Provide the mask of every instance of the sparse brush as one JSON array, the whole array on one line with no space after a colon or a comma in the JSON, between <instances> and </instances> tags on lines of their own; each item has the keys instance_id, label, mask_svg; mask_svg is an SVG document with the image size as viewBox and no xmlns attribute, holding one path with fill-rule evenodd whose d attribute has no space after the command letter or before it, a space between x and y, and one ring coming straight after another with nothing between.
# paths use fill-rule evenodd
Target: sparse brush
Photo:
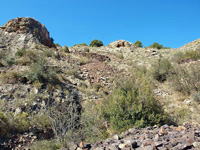
<instances>
[{"instance_id":1,"label":"sparse brush","mask_svg":"<svg viewBox=\"0 0 200 150\"><path fill-rule=\"evenodd\" d=\"M27 73L27 79L33 82L40 81L38 82L45 83L51 83L56 84L54 83L59 83L59 80L56 73L56 69L53 68L55 67L51 67L48 63L46 59L42 58L40 58L36 63L31 66L30 65L30 69Z\"/></svg>"},{"instance_id":2,"label":"sparse brush","mask_svg":"<svg viewBox=\"0 0 200 150\"><path fill-rule=\"evenodd\" d=\"M20 57L24 56L26 54L26 50L25 49L22 49L18 50L15 54L15 56Z\"/></svg>"},{"instance_id":3,"label":"sparse brush","mask_svg":"<svg viewBox=\"0 0 200 150\"><path fill-rule=\"evenodd\" d=\"M14 57L7 57L9 58L5 59L7 65L10 66L14 65L16 62Z\"/></svg>"},{"instance_id":4,"label":"sparse brush","mask_svg":"<svg viewBox=\"0 0 200 150\"><path fill-rule=\"evenodd\" d=\"M91 50L87 47L84 47L84 50L83 51L87 53L91 52L89 51Z\"/></svg>"},{"instance_id":5,"label":"sparse brush","mask_svg":"<svg viewBox=\"0 0 200 150\"><path fill-rule=\"evenodd\" d=\"M188 58L195 60L196 60L200 59L200 52L195 50L191 51L188 51L184 54L183 59L190 59Z\"/></svg>"},{"instance_id":6,"label":"sparse brush","mask_svg":"<svg viewBox=\"0 0 200 150\"><path fill-rule=\"evenodd\" d=\"M64 47L59 50L63 51L65 53L70 53L68 46L65 45Z\"/></svg>"},{"instance_id":7,"label":"sparse brush","mask_svg":"<svg viewBox=\"0 0 200 150\"><path fill-rule=\"evenodd\" d=\"M173 55L175 56L172 57L172 61L176 62L177 63L181 63L182 59L183 59L184 53L183 52L179 52Z\"/></svg>"},{"instance_id":8,"label":"sparse brush","mask_svg":"<svg viewBox=\"0 0 200 150\"><path fill-rule=\"evenodd\" d=\"M80 43L82 44L74 44L74 46L89 46L85 43Z\"/></svg>"},{"instance_id":9,"label":"sparse brush","mask_svg":"<svg viewBox=\"0 0 200 150\"><path fill-rule=\"evenodd\" d=\"M82 57L79 59L80 65L84 65L87 64L90 60L90 59L86 57Z\"/></svg>"},{"instance_id":10,"label":"sparse brush","mask_svg":"<svg viewBox=\"0 0 200 150\"><path fill-rule=\"evenodd\" d=\"M172 65L169 61L168 59L164 58L160 58L157 63L153 65L152 70L152 75L154 79L158 81L163 82L166 80L172 69Z\"/></svg>"},{"instance_id":11,"label":"sparse brush","mask_svg":"<svg viewBox=\"0 0 200 150\"><path fill-rule=\"evenodd\" d=\"M117 58L122 59L124 59L124 57L123 53L117 53L115 54Z\"/></svg>"},{"instance_id":12,"label":"sparse brush","mask_svg":"<svg viewBox=\"0 0 200 150\"><path fill-rule=\"evenodd\" d=\"M173 118L175 122L179 124L183 124L185 122L191 122L192 116L192 111L188 108L190 107L185 106L181 106L181 107L175 109L173 113Z\"/></svg>"},{"instance_id":13,"label":"sparse brush","mask_svg":"<svg viewBox=\"0 0 200 150\"><path fill-rule=\"evenodd\" d=\"M0 112L0 137L2 138L8 136L8 135L10 131L10 126L8 120L9 119L5 116L3 112Z\"/></svg>"},{"instance_id":14,"label":"sparse brush","mask_svg":"<svg viewBox=\"0 0 200 150\"><path fill-rule=\"evenodd\" d=\"M186 60L190 59L195 61L200 59L200 51L198 50L193 50L189 51L184 52L186 53L180 52L177 53L172 57L172 61L176 61L175 62L180 64L182 62L185 60Z\"/></svg>"},{"instance_id":15,"label":"sparse brush","mask_svg":"<svg viewBox=\"0 0 200 150\"><path fill-rule=\"evenodd\" d=\"M22 77L21 73L14 71L10 71L8 72L7 72L3 74L0 75L2 76L0 76L3 82L6 83L12 84L15 83L20 82L23 77Z\"/></svg>"},{"instance_id":16,"label":"sparse brush","mask_svg":"<svg viewBox=\"0 0 200 150\"><path fill-rule=\"evenodd\" d=\"M177 65L175 65L173 70L170 74L169 76L169 80L171 84L174 88L176 90L180 92L182 92L186 94L191 94L193 90L194 91L199 91L200 89L200 80L199 82L200 76L200 67L197 63L196 65L192 65L188 67Z\"/></svg>"},{"instance_id":17,"label":"sparse brush","mask_svg":"<svg viewBox=\"0 0 200 150\"><path fill-rule=\"evenodd\" d=\"M193 97L194 101L197 101L195 102L200 103L200 92L198 92L194 94Z\"/></svg>"}]
</instances>

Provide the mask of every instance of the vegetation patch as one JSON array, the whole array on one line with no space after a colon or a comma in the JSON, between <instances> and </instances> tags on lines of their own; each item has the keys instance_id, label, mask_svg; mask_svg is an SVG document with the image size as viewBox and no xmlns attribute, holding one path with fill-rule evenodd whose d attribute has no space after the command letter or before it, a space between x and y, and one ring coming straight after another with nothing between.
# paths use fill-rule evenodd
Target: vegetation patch
<instances>
[{"instance_id":1,"label":"vegetation patch","mask_svg":"<svg viewBox=\"0 0 200 150\"><path fill-rule=\"evenodd\" d=\"M92 47L99 47L103 46L103 42L99 40L96 39L90 42L92 43L88 44Z\"/></svg>"},{"instance_id":2,"label":"vegetation patch","mask_svg":"<svg viewBox=\"0 0 200 150\"><path fill-rule=\"evenodd\" d=\"M132 127L143 127L157 125L162 125L170 122L168 115L164 111L162 105L155 99L152 91L153 87L148 78L143 73L139 73L136 69L135 71L127 80L121 79L117 82L117 86L114 90L110 95L104 97L104 99L95 106L95 105L88 110L83 113L83 118L88 116L88 120L82 121L87 124L87 127L93 129L93 133L90 133L89 136L95 135L101 138L107 138L111 134L115 133L119 133L128 129ZM90 118L93 116L95 118ZM92 130L89 131L92 132Z\"/></svg>"},{"instance_id":3,"label":"vegetation patch","mask_svg":"<svg viewBox=\"0 0 200 150\"><path fill-rule=\"evenodd\" d=\"M79 44L74 44L74 46L89 46L85 43L81 43Z\"/></svg>"},{"instance_id":4,"label":"vegetation patch","mask_svg":"<svg viewBox=\"0 0 200 150\"><path fill-rule=\"evenodd\" d=\"M22 74L16 71L9 71L7 72L0 75L2 76L0 76L3 82L6 83L12 84L17 83L21 81L23 81L23 79Z\"/></svg>"},{"instance_id":5,"label":"vegetation patch","mask_svg":"<svg viewBox=\"0 0 200 150\"><path fill-rule=\"evenodd\" d=\"M141 41L137 41L133 44L138 47L143 47L142 42Z\"/></svg>"},{"instance_id":6,"label":"vegetation patch","mask_svg":"<svg viewBox=\"0 0 200 150\"><path fill-rule=\"evenodd\" d=\"M174 65L174 69L173 70L170 74L169 79L170 82L176 91L182 92L186 94L190 94L194 91L200 91L200 80L199 82L200 76L200 66L198 64L194 64L188 67L178 65Z\"/></svg>"},{"instance_id":7,"label":"vegetation patch","mask_svg":"<svg viewBox=\"0 0 200 150\"><path fill-rule=\"evenodd\" d=\"M160 82L164 82L167 78L169 76L170 72L172 69L172 65L168 59L164 58L160 58L157 63L154 64L152 68L152 75L154 79Z\"/></svg>"},{"instance_id":8,"label":"vegetation patch","mask_svg":"<svg viewBox=\"0 0 200 150\"><path fill-rule=\"evenodd\" d=\"M27 79L30 81L34 82L38 81L42 83L59 83L59 80L54 67L49 65L46 59L42 58L40 58L35 64L31 65L29 71L27 73Z\"/></svg>"}]
</instances>

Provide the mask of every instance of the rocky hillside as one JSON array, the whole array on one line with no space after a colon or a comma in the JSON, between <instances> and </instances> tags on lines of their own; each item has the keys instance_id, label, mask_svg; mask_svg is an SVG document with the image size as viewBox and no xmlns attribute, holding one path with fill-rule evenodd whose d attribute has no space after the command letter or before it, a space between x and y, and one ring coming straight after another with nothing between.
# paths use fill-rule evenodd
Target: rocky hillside
<instances>
[{"instance_id":1,"label":"rocky hillside","mask_svg":"<svg viewBox=\"0 0 200 150\"><path fill-rule=\"evenodd\" d=\"M124 149L199 149L200 135L199 120L200 110L200 64L200 45L199 40L189 43L182 47L174 49L160 49L145 47L147 48L138 47L132 43L124 40L118 40L109 44L108 46L94 47L84 46L88 44L71 47L55 45L44 25L31 18L17 18L9 21L0 28L0 145L0 149L24 149L28 148L33 150L48 149Z\"/></svg>"}]
</instances>

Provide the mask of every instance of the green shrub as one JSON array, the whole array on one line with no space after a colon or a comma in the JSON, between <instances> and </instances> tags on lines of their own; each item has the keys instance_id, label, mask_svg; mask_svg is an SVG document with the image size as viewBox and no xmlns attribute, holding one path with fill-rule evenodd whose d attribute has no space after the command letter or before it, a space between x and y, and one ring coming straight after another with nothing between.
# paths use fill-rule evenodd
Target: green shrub
<instances>
[{"instance_id":1,"label":"green shrub","mask_svg":"<svg viewBox=\"0 0 200 150\"><path fill-rule=\"evenodd\" d=\"M6 55L5 51L0 51L0 60L4 59Z\"/></svg>"},{"instance_id":2,"label":"green shrub","mask_svg":"<svg viewBox=\"0 0 200 150\"><path fill-rule=\"evenodd\" d=\"M32 119L30 121L31 126L35 126L41 129L45 129L44 130L48 128L50 128L51 124L50 119L49 121L49 116L45 114L46 113L42 111L38 113L39 114L34 115Z\"/></svg>"},{"instance_id":3,"label":"green shrub","mask_svg":"<svg viewBox=\"0 0 200 150\"><path fill-rule=\"evenodd\" d=\"M62 50L66 53L69 53L69 48L65 45Z\"/></svg>"},{"instance_id":4,"label":"green shrub","mask_svg":"<svg viewBox=\"0 0 200 150\"><path fill-rule=\"evenodd\" d=\"M74 69L66 71L66 75L70 76L74 76L75 78L79 78L79 76L78 69Z\"/></svg>"},{"instance_id":5,"label":"green shrub","mask_svg":"<svg viewBox=\"0 0 200 150\"><path fill-rule=\"evenodd\" d=\"M39 57L39 55L42 55L38 53L33 51L34 50L26 50L24 54L20 56L24 56L23 57L17 60L16 63L19 65L28 66L37 61L38 61Z\"/></svg>"},{"instance_id":6,"label":"green shrub","mask_svg":"<svg viewBox=\"0 0 200 150\"><path fill-rule=\"evenodd\" d=\"M29 71L27 73L27 79L33 82L40 81L38 82L45 83L59 83L59 81L57 77L56 70L55 68L51 67L48 63L46 59L42 58L40 58L35 64L31 65Z\"/></svg>"},{"instance_id":7,"label":"green shrub","mask_svg":"<svg viewBox=\"0 0 200 150\"><path fill-rule=\"evenodd\" d=\"M124 59L124 57L123 53L115 53L116 57L120 59Z\"/></svg>"},{"instance_id":8,"label":"green shrub","mask_svg":"<svg viewBox=\"0 0 200 150\"><path fill-rule=\"evenodd\" d=\"M143 47L142 42L141 41L137 41L133 44L138 47Z\"/></svg>"},{"instance_id":9,"label":"green shrub","mask_svg":"<svg viewBox=\"0 0 200 150\"><path fill-rule=\"evenodd\" d=\"M88 63L89 63L90 59L89 57L80 57L82 58L78 58L80 59L78 60L80 64L80 65L84 65Z\"/></svg>"},{"instance_id":10,"label":"green shrub","mask_svg":"<svg viewBox=\"0 0 200 150\"><path fill-rule=\"evenodd\" d=\"M173 117L174 121L180 124L182 124L186 122L191 122L192 115L193 113L188 106L182 106L176 109L175 110L173 113Z\"/></svg>"},{"instance_id":11,"label":"green shrub","mask_svg":"<svg viewBox=\"0 0 200 150\"><path fill-rule=\"evenodd\" d=\"M198 64L194 64L192 65L187 67L178 65L176 65L172 68L174 68L170 74L169 75L169 80L172 85L173 88L178 91L183 93L188 94L192 93L192 91L200 91L200 80L199 82L200 76L200 66Z\"/></svg>"},{"instance_id":12,"label":"green shrub","mask_svg":"<svg viewBox=\"0 0 200 150\"><path fill-rule=\"evenodd\" d=\"M96 92L100 92L99 91L102 87L100 84L96 83L94 85L93 83L93 88L94 88Z\"/></svg>"},{"instance_id":13,"label":"green shrub","mask_svg":"<svg viewBox=\"0 0 200 150\"><path fill-rule=\"evenodd\" d=\"M188 51L184 53L183 52L179 52L174 55L172 59L174 61L177 63L179 63L179 64L185 60L190 59L195 60L195 61L200 59L200 51L196 50L191 50L193 51Z\"/></svg>"},{"instance_id":14,"label":"green shrub","mask_svg":"<svg viewBox=\"0 0 200 150\"><path fill-rule=\"evenodd\" d=\"M102 117L110 122L111 129L115 132L123 131L134 126L141 127L166 124L167 116L164 112L162 107L159 103L154 97L152 90L151 92L152 87L147 78L145 77L138 77L132 76L132 77L123 82L122 80L120 84L119 83L119 87L114 90L113 93L103 100L101 106L100 104L100 108L102 115Z\"/></svg>"},{"instance_id":15,"label":"green shrub","mask_svg":"<svg viewBox=\"0 0 200 150\"><path fill-rule=\"evenodd\" d=\"M14 122L12 123L14 123L13 126L18 132L23 132L28 130L30 126L30 121L28 119L28 114L25 112L21 113L20 113L15 116L13 116L13 118Z\"/></svg>"},{"instance_id":16,"label":"green shrub","mask_svg":"<svg viewBox=\"0 0 200 150\"><path fill-rule=\"evenodd\" d=\"M140 72L135 69L131 76L125 79L124 81L124 77L117 82L117 87L114 88L113 92L95 105L95 103L90 104L86 105L85 111L82 114L82 123L86 139L91 140L93 136L94 139L103 138L107 138L111 134L115 133L119 133L133 127L143 127L157 125L161 125L169 122L167 114L165 114L163 109L160 103L156 100L152 91L153 87L146 75Z\"/></svg>"},{"instance_id":17,"label":"green shrub","mask_svg":"<svg viewBox=\"0 0 200 150\"><path fill-rule=\"evenodd\" d=\"M89 46L85 43L80 43L82 44L74 44L74 46Z\"/></svg>"},{"instance_id":18,"label":"green shrub","mask_svg":"<svg viewBox=\"0 0 200 150\"><path fill-rule=\"evenodd\" d=\"M157 63L153 65L152 74L153 78L158 81L160 82L164 82L167 78L172 68L172 64L170 63L168 59L164 58L160 58Z\"/></svg>"},{"instance_id":19,"label":"green shrub","mask_svg":"<svg viewBox=\"0 0 200 150\"><path fill-rule=\"evenodd\" d=\"M195 93L193 97L194 101L198 102L199 104L200 102L200 92L196 92L198 93Z\"/></svg>"},{"instance_id":20,"label":"green shrub","mask_svg":"<svg viewBox=\"0 0 200 150\"><path fill-rule=\"evenodd\" d=\"M58 59L59 60L60 59L60 55L58 53L54 53L53 57L54 59Z\"/></svg>"},{"instance_id":21,"label":"green shrub","mask_svg":"<svg viewBox=\"0 0 200 150\"><path fill-rule=\"evenodd\" d=\"M59 49L61 51L65 53L70 53L68 46L65 45L64 47Z\"/></svg>"},{"instance_id":22,"label":"green shrub","mask_svg":"<svg viewBox=\"0 0 200 150\"><path fill-rule=\"evenodd\" d=\"M15 56L20 57L24 56L26 54L26 50L24 49L20 49L22 50L18 50L15 54Z\"/></svg>"},{"instance_id":23,"label":"green shrub","mask_svg":"<svg viewBox=\"0 0 200 150\"><path fill-rule=\"evenodd\" d=\"M3 112L0 112L0 137L3 136L7 136L12 133L20 133L28 130L30 126L30 123L28 119L28 114L24 112L22 113L18 113L20 114L15 115L12 113L10 113L6 115L3 114Z\"/></svg>"},{"instance_id":24,"label":"green shrub","mask_svg":"<svg viewBox=\"0 0 200 150\"><path fill-rule=\"evenodd\" d=\"M83 132L82 135L85 140L86 141L90 143L95 143L100 140L108 138L109 134L107 131L107 126L104 124L107 123L104 119L105 118L100 117L100 116L99 112L97 108L98 104L97 104L93 101L87 101L86 106L85 104L84 109L81 115L81 123Z\"/></svg>"},{"instance_id":25,"label":"green shrub","mask_svg":"<svg viewBox=\"0 0 200 150\"><path fill-rule=\"evenodd\" d=\"M175 56L172 57L172 61L176 62L177 63L181 63L183 58L184 54L183 52L179 52L173 55Z\"/></svg>"},{"instance_id":26,"label":"green shrub","mask_svg":"<svg viewBox=\"0 0 200 150\"><path fill-rule=\"evenodd\" d=\"M189 59L190 58L196 60L200 59L200 52L195 50L191 51L188 51L184 54L183 59Z\"/></svg>"},{"instance_id":27,"label":"green shrub","mask_svg":"<svg viewBox=\"0 0 200 150\"><path fill-rule=\"evenodd\" d=\"M103 42L99 40L96 39L90 42L92 43L88 44L92 47L99 47L103 46Z\"/></svg>"},{"instance_id":28,"label":"green shrub","mask_svg":"<svg viewBox=\"0 0 200 150\"><path fill-rule=\"evenodd\" d=\"M57 47L60 47L60 44L59 43L55 43L56 48Z\"/></svg>"},{"instance_id":29,"label":"green shrub","mask_svg":"<svg viewBox=\"0 0 200 150\"><path fill-rule=\"evenodd\" d=\"M88 47L85 47L83 51L87 53L91 52L90 51Z\"/></svg>"},{"instance_id":30,"label":"green shrub","mask_svg":"<svg viewBox=\"0 0 200 150\"><path fill-rule=\"evenodd\" d=\"M8 57L6 60L6 64L9 66L11 66L16 63L15 58L13 57Z\"/></svg>"},{"instance_id":31,"label":"green shrub","mask_svg":"<svg viewBox=\"0 0 200 150\"><path fill-rule=\"evenodd\" d=\"M4 58L5 60L6 55L5 51L0 51L0 67L1 67L5 66L3 62Z\"/></svg>"},{"instance_id":32,"label":"green shrub","mask_svg":"<svg viewBox=\"0 0 200 150\"><path fill-rule=\"evenodd\" d=\"M52 51L54 50L49 49L45 49L44 51L44 55L47 57L53 57L54 52Z\"/></svg>"},{"instance_id":33,"label":"green shrub","mask_svg":"<svg viewBox=\"0 0 200 150\"><path fill-rule=\"evenodd\" d=\"M14 71L11 71L1 74L1 80L5 83L13 84L19 82L22 78L22 77L21 73Z\"/></svg>"},{"instance_id":34,"label":"green shrub","mask_svg":"<svg viewBox=\"0 0 200 150\"><path fill-rule=\"evenodd\" d=\"M8 120L8 119L4 114L3 112L0 112L0 137L4 137L8 135L10 131L10 126Z\"/></svg>"},{"instance_id":35,"label":"green shrub","mask_svg":"<svg viewBox=\"0 0 200 150\"><path fill-rule=\"evenodd\" d=\"M163 45L156 42L153 43L153 44L148 47L150 48L154 48L159 49L163 48Z\"/></svg>"},{"instance_id":36,"label":"green shrub","mask_svg":"<svg viewBox=\"0 0 200 150\"><path fill-rule=\"evenodd\" d=\"M40 54L37 53L32 50L27 50L26 53L26 57L30 60L34 62L38 61L39 59Z\"/></svg>"},{"instance_id":37,"label":"green shrub","mask_svg":"<svg viewBox=\"0 0 200 150\"><path fill-rule=\"evenodd\" d=\"M16 63L17 65L28 66L32 64L34 62L32 61L27 57L25 57L21 58L21 59L16 61Z\"/></svg>"}]
</instances>

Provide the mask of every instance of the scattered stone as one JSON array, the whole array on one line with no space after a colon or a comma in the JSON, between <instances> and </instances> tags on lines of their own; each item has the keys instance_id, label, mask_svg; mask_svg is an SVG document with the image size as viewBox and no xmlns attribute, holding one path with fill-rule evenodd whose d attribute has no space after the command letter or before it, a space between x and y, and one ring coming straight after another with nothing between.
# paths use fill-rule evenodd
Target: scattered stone
<instances>
[{"instance_id":1,"label":"scattered stone","mask_svg":"<svg viewBox=\"0 0 200 150\"><path fill-rule=\"evenodd\" d=\"M200 142L194 142L193 145L195 148L199 148L200 150Z\"/></svg>"},{"instance_id":2,"label":"scattered stone","mask_svg":"<svg viewBox=\"0 0 200 150\"><path fill-rule=\"evenodd\" d=\"M152 128L149 127L141 129L136 128L132 128L127 131L122 133L120 136L123 135L123 138L119 138L117 134L112 137L114 138L110 139L107 139L106 142L101 141L98 145L96 144L92 145L91 150L96 150L100 149L104 150L105 149L128 150L132 149L139 150L177 150L196 149L200 148L200 143L196 137L195 139L195 135L199 137L199 126L187 125L186 126L182 126L176 127L172 126L164 125L160 127Z\"/></svg>"},{"instance_id":3,"label":"scattered stone","mask_svg":"<svg viewBox=\"0 0 200 150\"><path fill-rule=\"evenodd\" d=\"M159 135L163 136L161 135L166 135L167 133L167 132L164 128L163 126L162 126L159 132Z\"/></svg>"},{"instance_id":4,"label":"scattered stone","mask_svg":"<svg viewBox=\"0 0 200 150\"><path fill-rule=\"evenodd\" d=\"M121 149L125 148L126 144L119 144L118 148L119 147Z\"/></svg>"},{"instance_id":5,"label":"scattered stone","mask_svg":"<svg viewBox=\"0 0 200 150\"><path fill-rule=\"evenodd\" d=\"M114 140L119 140L119 137L116 133L113 137Z\"/></svg>"}]
</instances>

